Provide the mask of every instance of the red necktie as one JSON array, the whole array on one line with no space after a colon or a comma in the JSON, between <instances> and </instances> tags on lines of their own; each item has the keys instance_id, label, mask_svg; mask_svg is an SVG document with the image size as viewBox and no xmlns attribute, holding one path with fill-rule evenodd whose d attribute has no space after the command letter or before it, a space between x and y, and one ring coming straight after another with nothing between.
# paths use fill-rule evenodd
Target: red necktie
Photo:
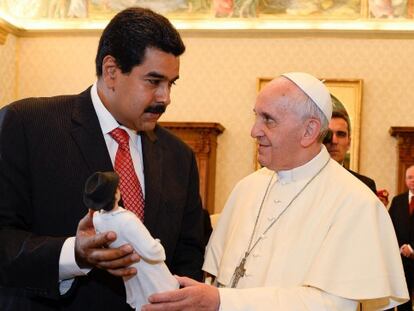
<instances>
[{"instance_id":1,"label":"red necktie","mask_svg":"<svg viewBox=\"0 0 414 311\"><path fill-rule=\"evenodd\" d=\"M120 188L122 200L126 209L133 211L143 222L144 216L144 206L145 204L142 189L136 174L131 157L129 145L129 136L127 132L119 127L109 133L118 144L118 149L115 158L115 171L120 175Z\"/></svg>"},{"instance_id":2,"label":"red necktie","mask_svg":"<svg viewBox=\"0 0 414 311\"><path fill-rule=\"evenodd\" d=\"M412 196L409 204L409 214L410 216L414 214L414 196Z\"/></svg>"}]
</instances>

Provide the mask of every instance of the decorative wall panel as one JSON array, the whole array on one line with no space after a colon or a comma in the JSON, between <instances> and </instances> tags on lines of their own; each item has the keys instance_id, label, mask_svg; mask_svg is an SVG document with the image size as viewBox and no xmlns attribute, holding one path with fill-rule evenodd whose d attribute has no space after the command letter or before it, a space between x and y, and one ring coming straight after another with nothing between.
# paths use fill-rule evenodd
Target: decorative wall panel
<instances>
[{"instance_id":1,"label":"decorative wall panel","mask_svg":"<svg viewBox=\"0 0 414 311\"><path fill-rule=\"evenodd\" d=\"M9 34L5 40L4 45L0 45L0 107L6 104L11 102L15 99L16 91L16 73L17 75L16 66L16 58L17 40L15 36Z\"/></svg>"},{"instance_id":2,"label":"decorative wall panel","mask_svg":"<svg viewBox=\"0 0 414 311\"><path fill-rule=\"evenodd\" d=\"M414 99L414 63L411 58L414 53L414 40L408 36L388 36L336 34L318 34L259 32L250 33L242 32L205 32L185 31L183 36L187 49L181 60L180 78L172 92L172 101L161 121L214 122L222 124L227 130L217 138L220 148L217 154L215 205L216 212L220 211L236 182L254 170L254 142L250 135L250 128L254 120L253 108L256 94L256 78L261 77L272 77L287 71L305 71L320 77L334 77L340 79L362 79L364 83L361 118L360 163L360 172L375 179L379 189L386 188L393 195L397 192L395 171L397 167L396 140L387 133L391 126L414 126L412 107ZM94 60L99 34L78 36L70 35L47 37L35 37L19 38L18 97L51 95L65 93L79 93L95 81ZM1 90L10 80L1 75ZM11 57L1 52L0 61ZM1 46L0 51L4 51L5 46Z\"/></svg>"},{"instance_id":3,"label":"decorative wall panel","mask_svg":"<svg viewBox=\"0 0 414 311\"><path fill-rule=\"evenodd\" d=\"M203 207L208 210L210 214L214 214L215 210L214 206L215 200L215 186L216 164L217 142L217 136L221 134L224 130L223 126L219 124L210 122L160 122L160 124L171 131L189 145L195 154L196 159L199 172L200 185L199 186Z\"/></svg>"}]
</instances>

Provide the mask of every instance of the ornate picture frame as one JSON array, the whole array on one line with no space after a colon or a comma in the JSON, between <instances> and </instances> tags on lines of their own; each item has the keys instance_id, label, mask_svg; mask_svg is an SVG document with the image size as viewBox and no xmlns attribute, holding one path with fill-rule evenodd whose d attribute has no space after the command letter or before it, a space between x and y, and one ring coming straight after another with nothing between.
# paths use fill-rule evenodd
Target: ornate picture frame
<instances>
[{"instance_id":1,"label":"ornate picture frame","mask_svg":"<svg viewBox=\"0 0 414 311\"><path fill-rule=\"evenodd\" d=\"M351 126L351 144L349 152L349 169L358 172L359 170L359 157L360 143L361 121L361 113L363 89L363 79L351 79L321 78L332 94L343 104L349 115ZM272 80L274 78L260 77L257 80L257 93L263 88L265 84ZM257 150L255 150L255 166L256 170L260 165L257 161Z\"/></svg>"},{"instance_id":2,"label":"ornate picture frame","mask_svg":"<svg viewBox=\"0 0 414 311\"><path fill-rule=\"evenodd\" d=\"M399 2L362 0L350 1L282 1L274 0L262 1L242 0L238 1L220 0L139 0L130 1L120 0L69 0L65 1L51 0L2 0L0 4L0 19L16 27L18 32L31 31L79 31L102 30L113 16L121 10L131 6L147 7L168 17L178 29L187 30L256 30L335 31L384 31L388 32L401 31L414 31L414 4L412 0Z\"/></svg>"}]
</instances>

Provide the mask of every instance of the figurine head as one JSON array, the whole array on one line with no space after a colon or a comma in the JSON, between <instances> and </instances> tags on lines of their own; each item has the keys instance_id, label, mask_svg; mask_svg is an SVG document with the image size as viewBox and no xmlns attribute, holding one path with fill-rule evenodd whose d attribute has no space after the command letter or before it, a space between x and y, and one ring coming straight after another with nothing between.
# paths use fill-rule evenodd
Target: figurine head
<instances>
[{"instance_id":1,"label":"figurine head","mask_svg":"<svg viewBox=\"0 0 414 311\"><path fill-rule=\"evenodd\" d=\"M113 172L96 172L87 179L85 186L83 200L85 205L90 209L97 211L102 210L109 211L113 209L116 198L115 194L118 188L119 182L119 177L117 173Z\"/></svg>"}]
</instances>

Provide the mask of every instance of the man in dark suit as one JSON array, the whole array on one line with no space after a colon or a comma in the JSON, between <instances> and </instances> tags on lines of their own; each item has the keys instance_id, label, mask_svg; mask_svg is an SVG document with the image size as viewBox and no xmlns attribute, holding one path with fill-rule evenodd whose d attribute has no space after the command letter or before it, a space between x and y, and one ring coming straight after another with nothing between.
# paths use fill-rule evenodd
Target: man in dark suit
<instances>
[{"instance_id":1,"label":"man in dark suit","mask_svg":"<svg viewBox=\"0 0 414 311\"><path fill-rule=\"evenodd\" d=\"M129 244L111 250L105 247L117 238L114 232L95 233L91 217L81 199L85 180L92 172L113 170L119 143L110 135L114 129L122 129L129 137L130 158L145 199L144 223L154 237L159 238L166 251L166 262L172 273L200 279L204 248L201 200L199 194L198 173L194 154L184 143L156 124L158 119L170 102L170 91L179 74L179 56L186 50L179 34L167 19L149 10L134 8L119 12L105 29L100 40L96 60L97 82L79 95L25 99L6 106L0 112L0 310L131 310L126 302L122 278L134 275L138 272L129 266L140 259Z\"/></svg>"},{"instance_id":2,"label":"man in dark suit","mask_svg":"<svg viewBox=\"0 0 414 311\"><path fill-rule=\"evenodd\" d=\"M408 191L398 195L393 198L389 211L393 223L400 249L407 285L411 300L404 304L397 307L399 311L412 311L412 294L414 283L414 254L413 250L414 246L414 165L413 165L406 169L406 178L405 178Z\"/></svg>"},{"instance_id":3,"label":"man in dark suit","mask_svg":"<svg viewBox=\"0 0 414 311\"><path fill-rule=\"evenodd\" d=\"M338 110L334 110L329 125L330 133L324 141L326 147L332 158L342 165L343 165L347 151L349 150L351 142L351 138L350 134L351 130L348 115L344 112ZM377 194L376 186L375 181L368 177L357 173L353 171L348 169L348 171L360 180L365 184L376 194Z\"/></svg>"}]
</instances>

